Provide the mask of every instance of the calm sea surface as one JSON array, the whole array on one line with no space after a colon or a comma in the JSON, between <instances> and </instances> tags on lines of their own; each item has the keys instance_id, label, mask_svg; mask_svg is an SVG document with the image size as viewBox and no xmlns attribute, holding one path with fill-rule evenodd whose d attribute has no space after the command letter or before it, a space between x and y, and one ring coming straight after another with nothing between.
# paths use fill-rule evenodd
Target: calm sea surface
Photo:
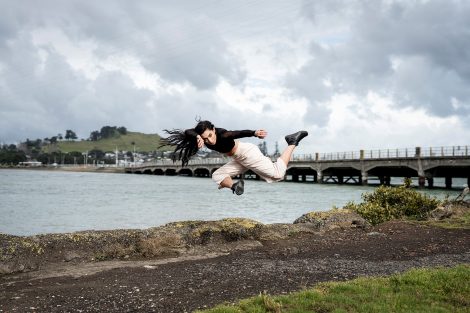
<instances>
[{"instance_id":1,"label":"calm sea surface","mask_svg":"<svg viewBox=\"0 0 470 313\"><path fill-rule=\"evenodd\" d=\"M263 223L290 223L303 214L310 211L328 210L334 206L341 207L350 200L359 201L362 193L374 191L374 187L345 185L281 182L273 184L268 184L262 181L245 180L245 195L235 196L228 189L218 190L211 179L205 178L98 173L86 173L32 170L17 170L1 169L0 174L0 232L17 235L31 235L45 233L72 232L82 230L99 230L125 228L136 228L140 229L163 225L170 222L188 220L216 220L228 217L239 217L250 218ZM422 191L443 199L446 194L457 196L459 191L436 190L430 191ZM465 181L454 180L454 187L460 187Z\"/></svg>"}]
</instances>

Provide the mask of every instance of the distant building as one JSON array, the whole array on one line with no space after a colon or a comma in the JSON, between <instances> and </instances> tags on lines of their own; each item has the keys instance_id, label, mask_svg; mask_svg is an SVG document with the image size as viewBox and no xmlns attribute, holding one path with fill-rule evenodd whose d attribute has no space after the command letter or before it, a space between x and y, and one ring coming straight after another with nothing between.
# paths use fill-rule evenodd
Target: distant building
<instances>
[{"instance_id":1,"label":"distant building","mask_svg":"<svg viewBox=\"0 0 470 313\"><path fill-rule=\"evenodd\" d=\"M35 167L42 166L42 162L36 161L26 161L24 162L19 162L20 167L21 166L30 167Z\"/></svg>"}]
</instances>

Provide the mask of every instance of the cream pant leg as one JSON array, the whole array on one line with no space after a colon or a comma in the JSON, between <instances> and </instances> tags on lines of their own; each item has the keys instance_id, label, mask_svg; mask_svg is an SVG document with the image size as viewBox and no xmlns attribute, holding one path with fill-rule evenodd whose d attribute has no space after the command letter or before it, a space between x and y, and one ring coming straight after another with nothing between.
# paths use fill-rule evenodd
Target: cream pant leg
<instances>
[{"instance_id":1,"label":"cream pant leg","mask_svg":"<svg viewBox=\"0 0 470 313\"><path fill-rule=\"evenodd\" d=\"M275 163L269 158L263 155L255 144L239 142L237 151L232 157L233 159L214 172L211 178L218 184L227 177L231 177L242 174L248 170L251 170L269 183L275 182L284 179L287 168L286 164L279 157Z\"/></svg>"}]
</instances>

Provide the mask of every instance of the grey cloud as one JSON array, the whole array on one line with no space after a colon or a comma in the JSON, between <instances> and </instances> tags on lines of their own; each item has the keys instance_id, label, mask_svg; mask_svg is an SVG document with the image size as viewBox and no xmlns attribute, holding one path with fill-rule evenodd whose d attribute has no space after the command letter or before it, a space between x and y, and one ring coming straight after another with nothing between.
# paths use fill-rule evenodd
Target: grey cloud
<instances>
[{"instance_id":1,"label":"grey cloud","mask_svg":"<svg viewBox=\"0 0 470 313\"><path fill-rule=\"evenodd\" d=\"M265 113L269 113L274 111L274 107L270 104L264 104L262 107L262 112Z\"/></svg>"},{"instance_id":2,"label":"grey cloud","mask_svg":"<svg viewBox=\"0 0 470 313\"><path fill-rule=\"evenodd\" d=\"M139 129L142 123L152 123L152 117L144 105L152 101L153 94L148 91L136 88L131 79L119 72L105 72L93 80L89 80L69 66L62 57L52 50L48 50L44 63L37 55L27 36L22 40L14 42L8 58L4 60L4 67L0 81L2 95L0 102L2 121L0 128L0 140L8 142L24 140L26 138L42 138L52 136L67 129L73 129L81 137L88 137L90 131L97 129L105 125L115 124L124 125L132 129Z\"/></svg>"},{"instance_id":3,"label":"grey cloud","mask_svg":"<svg viewBox=\"0 0 470 313\"><path fill-rule=\"evenodd\" d=\"M234 129L264 127L271 131L268 140L284 137L285 130L296 131L292 125L306 124L315 129L329 125L330 111L321 103L340 93L363 95L370 91L393 96L395 105L421 107L434 114L442 116L460 114L462 121L468 121L470 114L470 58L469 39L470 3L463 1L388 1L341 0L305 1L300 11L303 18L312 21L310 29L293 17L298 11L297 1L246 1L218 4L212 1L157 1L145 0L136 2L103 0L98 2L68 1L16 1L0 0L0 114L0 140L48 136L71 127L82 136L88 136L90 131L107 124L123 125L131 129L149 132L160 132L162 128L191 127L196 116L212 120L220 126ZM242 90L246 83L243 61L232 55L227 46L245 51L247 42L253 49L258 38L270 37L274 42L257 48L276 57L281 66L296 63L287 57L303 55L300 46L310 30L320 35L309 47L311 59L298 71L287 76L284 85L273 84L277 91L286 86L309 102L304 121L298 118L273 117L272 107L261 96L258 103L263 106L262 115L218 105L212 89L223 78ZM193 85L181 92L164 92L156 95L136 87L131 79L119 71L107 72L102 69L97 79L90 79L69 66L64 58L50 46L37 47L32 43L31 32L42 29L59 29L73 42L91 42L95 45L94 56L101 60L122 54L134 56L148 71L159 76L165 84L175 82ZM461 105L452 106L450 100L456 98ZM12 129L24 129L17 135Z\"/></svg>"},{"instance_id":4,"label":"grey cloud","mask_svg":"<svg viewBox=\"0 0 470 313\"><path fill-rule=\"evenodd\" d=\"M149 70L157 73L164 79L176 82L188 82L201 89L207 89L216 85L221 77L235 83L240 83L244 78L244 72L239 70L239 65L229 51L216 25L212 24L205 16L200 4L196 5L185 2L177 2L171 6L152 1L140 1L136 6L130 3L115 1L103 1L95 2L71 1L67 2L47 1L39 3L27 0L28 4L16 5L6 4L8 10L0 14L1 24L0 32L4 29L11 35L14 30L28 32L39 27L54 27L63 30L71 40L93 40L97 45L95 53L103 58L124 53L136 55ZM22 16L26 16L30 19L24 24L17 20ZM18 19L12 19L11 16L17 16ZM208 4L203 8L209 8Z\"/></svg>"},{"instance_id":5,"label":"grey cloud","mask_svg":"<svg viewBox=\"0 0 470 313\"><path fill-rule=\"evenodd\" d=\"M114 124L124 125L131 129L139 129L142 123L148 123L152 118L152 114L145 104L152 102L153 95L149 91L137 89L130 78L119 72L107 72L102 74L94 81L89 83L87 92L79 93L77 97L72 100L67 107L67 111L72 117L73 123L80 123L85 120L90 126L95 125L95 128L105 125Z\"/></svg>"},{"instance_id":6,"label":"grey cloud","mask_svg":"<svg viewBox=\"0 0 470 313\"><path fill-rule=\"evenodd\" d=\"M242 83L245 74L236 60L227 49L227 44L216 26L206 16L206 9L210 8L209 4L180 1L170 3L164 2L143 1L133 4L129 2L109 1L92 2L72 1L67 2L47 1L39 3L34 1L14 2L0 0L3 9L0 13L0 109L2 122L0 128L0 141L17 141L29 137L46 137L68 128L74 129L79 136L87 137L90 131L109 124L123 125L131 129L151 132L159 130L161 125L175 125L186 116L191 125L196 115L203 115L205 110L217 115L217 107L205 92L197 95L197 91L174 97L163 94L158 97L148 91L138 89L128 77L118 72L102 72L94 81L75 70L49 45L38 47L33 44L32 32L42 28L49 29L60 29L72 42L91 41L97 46L93 52L98 58L105 59L122 53L136 56L149 71L157 74L167 82L190 83L198 89L211 89L222 78L233 84Z\"/></svg>"},{"instance_id":7,"label":"grey cloud","mask_svg":"<svg viewBox=\"0 0 470 313\"><path fill-rule=\"evenodd\" d=\"M288 77L287 82L290 87L311 102L327 100L335 93L342 92L360 94L364 95L370 91L394 96L398 104L409 106L422 107L435 115L446 116L458 113L470 114L469 110L462 109L458 112L451 106L451 98L455 98L464 103L470 103L470 89L465 87L470 85L470 3L462 1L450 1L437 0L424 2L418 1L408 2L392 1L359 1L342 3L342 7L336 5L340 2L318 2L314 5L308 4L304 5L304 15L312 20L317 26L323 22L322 16L327 13L330 19L340 20L348 18L344 23L350 30L349 36L341 43L327 48L313 42L311 51L312 59L296 74ZM331 87L326 86L322 82L325 78L332 83Z\"/></svg>"},{"instance_id":8,"label":"grey cloud","mask_svg":"<svg viewBox=\"0 0 470 313\"><path fill-rule=\"evenodd\" d=\"M209 97L199 94L178 94L174 95L165 95L156 100L155 106L157 107L156 117L154 121L153 127L157 133L162 134L162 129L169 129L178 128L183 129L193 127L196 123L196 119L200 118L209 120L220 114L219 110L215 102Z\"/></svg>"},{"instance_id":9,"label":"grey cloud","mask_svg":"<svg viewBox=\"0 0 470 313\"><path fill-rule=\"evenodd\" d=\"M165 78L177 82L188 81L198 88L203 89L208 89L216 85L222 76L233 83L240 83L244 78L244 73L239 70L239 65L234 61L235 59L227 50L227 45L217 33L212 24L206 22L188 17L184 21L180 20L176 21L168 28L166 27L156 33L154 39L147 43L149 53L144 53L144 65L151 70L157 72Z\"/></svg>"},{"instance_id":10,"label":"grey cloud","mask_svg":"<svg viewBox=\"0 0 470 313\"><path fill-rule=\"evenodd\" d=\"M304 120L307 125L316 125L319 127L324 127L328 123L330 116L331 110L324 106L322 106L317 103L313 103L307 108L307 112L304 116Z\"/></svg>"},{"instance_id":11,"label":"grey cloud","mask_svg":"<svg viewBox=\"0 0 470 313\"><path fill-rule=\"evenodd\" d=\"M244 73L238 70L239 65L227 50L227 45L218 32L217 27L204 17L203 11L198 11L192 5L177 3L173 6L157 5L152 1L139 2L137 6L124 5L110 1L97 7L94 3L78 3L77 8L80 18L72 17L77 23L87 25L84 29L77 31L75 27L67 27L67 33L82 35L81 30L89 38L94 38L98 41L107 44L99 47L96 52L101 53L103 57L124 52L137 55L147 69L158 74L163 78L175 82L188 82L201 89L208 89L216 85L221 77L233 82L241 82L244 78Z\"/></svg>"},{"instance_id":12,"label":"grey cloud","mask_svg":"<svg viewBox=\"0 0 470 313\"><path fill-rule=\"evenodd\" d=\"M335 90L325 85L325 80L334 80L334 84L338 89L341 84L341 76L336 75L338 64L333 54L329 54L329 52L321 47L317 44L313 43L311 46L311 52L314 59L302 67L298 72L290 74L286 76L286 82L287 86L297 91L302 96L308 99L312 103L324 101L328 99L334 94Z\"/></svg>"}]
</instances>

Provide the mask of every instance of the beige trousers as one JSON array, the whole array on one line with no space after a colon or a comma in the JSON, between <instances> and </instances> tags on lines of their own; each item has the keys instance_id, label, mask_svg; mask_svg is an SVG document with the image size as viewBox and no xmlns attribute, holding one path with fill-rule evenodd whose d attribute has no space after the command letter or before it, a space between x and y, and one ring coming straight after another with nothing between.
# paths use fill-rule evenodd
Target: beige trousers
<instances>
[{"instance_id":1,"label":"beige trousers","mask_svg":"<svg viewBox=\"0 0 470 313\"><path fill-rule=\"evenodd\" d=\"M283 180L287 169L287 167L283 160L279 158L274 162L269 158L263 155L257 146L251 143L238 142L238 147L235 153L232 157L232 160L215 171L212 175L212 179L219 185L225 177L233 177L237 175L242 174L249 170L251 170L262 178L267 182L270 183Z\"/></svg>"}]
</instances>

